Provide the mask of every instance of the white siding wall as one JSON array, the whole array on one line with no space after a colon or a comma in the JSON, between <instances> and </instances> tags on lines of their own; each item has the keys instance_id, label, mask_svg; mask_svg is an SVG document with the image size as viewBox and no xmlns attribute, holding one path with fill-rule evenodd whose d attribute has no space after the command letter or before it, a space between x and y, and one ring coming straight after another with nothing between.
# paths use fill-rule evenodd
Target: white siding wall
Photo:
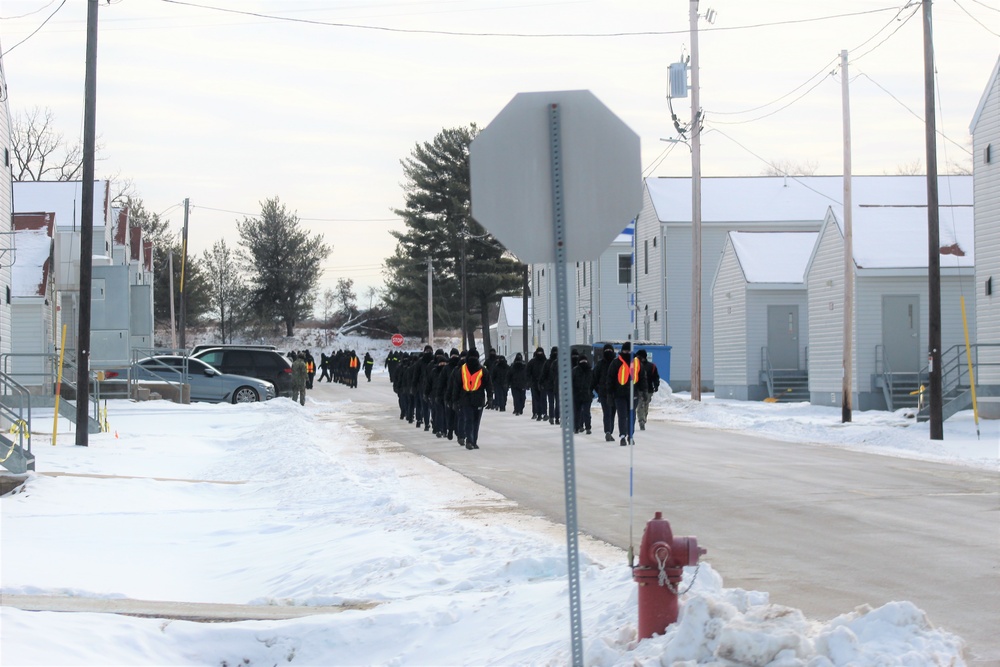
<instances>
[{"instance_id":1,"label":"white siding wall","mask_svg":"<svg viewBox=\"0 0 1000 667\"><path fill-rule=\"evenodd\" d=\"M974 289L977 319L976 343L1000 343L1000 79L994 78L989 84L985 105L974 131L974 183L976 276ZM986 385L1000 385L1000 350L983 349L979 354L980 364L991 363L995 365L981 367L977 382ZM985 295L985 286L988 279L992 279L992 295ZM986 162L986 152L989 145L990 161ZM967 311L970 300L967 296Z\"/></svg>"},{"instance_id":2,"label":"white siding wall","mask_svg":"<svg viewBox=\"0 0 1000 667\"><path fill-rule=\"evenodd\" d=\"M45 382L46 362L40 355L53 352L46 344L46 309L41 298L16 299L10 308L11 316L11 347L16 354L33 356L12 356L9 367L11 374L17 381L26 386L42 386Z\"/></svg>"},{"instance_id":3,"label":"white siding wall","mask_svg":"<svg viewBox=\"0 0 1000 667\"><path fill-rule=\"evenodd\" d=\"M797 305L799 313L799 369L806 369L806 350L809 345L808 308L808 298L804 283L801 288L775 289L749 287L746 297L747 325L747 346L748 378L751 385L758 385L761 368L761 349L768 345L768 305Z\"/></svg>"},{"instance_id":4,"label":"white siding wall","mask_svg":"<svg viewBox=\"0 0 1000 667\"><path fill-rule=\"evenodd\" d=\"M637 251L640 255L636 282L637 286L636 301L638 310L642 313L648 312L650 320L650 342L664 345L666 332L664 281L663 251L664 247L663 230L644 183L642 208L637 219L635 231ZM648 248L648 267L645 263L646 248Z\"/></svg>"},{"instance_id":5,"label":"white siding wall","mask_svg":"<svg viewBox=\"0 0 1000 667\"><path fill-rule=\"evenodd\" d=\"M844 275L843 264L844 242L838 226L831 220L821 231L815 255L807 276L808 305L809 373L809 387L813 403L821 405L840 405L840 396L843 386ZM852 392L856 392L858 377L856 370L853 374ZM855 360L858 354L856 339L853 348Z\"/></svg>"},{"instance_id":6,"label":"white siding wall","mask_svg":"<svg viewBox=\"0 0 1000 667\"><path fill-rule=\"evenodd\" d=\"M748 378L747 307L746 282L732 246L728 241L726 247L713 290L715 333L714 339L715 381L718 395L723 398L738 397L723 387L745 387L756 382L756 378Z\"/></svg>"},{"instance_id":7,"label":"white siding wall","mask_svg":"<svg viewBox=\"0 0 1000 667\"><path fill-rule=\"evenodd\" d=\"M13 157L11 148L10 119L8 96L5 94L0 102L0 354L12 351L12 317L11 306L6 298L7 290L12 286L11 267L13 262L12 239L12 166ZM2 62L0 62L0 91L6 92L7 88Z\"/></svg>"}]
</instances>

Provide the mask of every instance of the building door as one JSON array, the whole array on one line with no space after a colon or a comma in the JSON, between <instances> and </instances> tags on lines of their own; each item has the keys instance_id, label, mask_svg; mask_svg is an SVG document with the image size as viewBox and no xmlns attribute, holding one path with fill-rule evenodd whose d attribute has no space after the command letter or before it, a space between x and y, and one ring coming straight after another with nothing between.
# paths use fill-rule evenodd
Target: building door
<instances>
[{"instance_id":1,"label":"building door","mask_svg":"<svg viewBox=\"0 0 1000 667\"><path fill-rule=\"evenodd\" d=\"M768 318L768 331L767 336L768 354L772 368L786 370L790 369L799 370L799 314L797 305L769 305L767 310Z\"/></svg>"},{"instance_id":2,"label":"building door","mask_svg":"<svg viewBox=\"0 0 1000 667\"><path fill-rule=\"evenodd\" d=\"M882 301L882 341L886 357L893 372L917 373L922 365L919 330L920 317L919 308L919 297L914 295L884 295Z\"/></svg>"}]
</instances>

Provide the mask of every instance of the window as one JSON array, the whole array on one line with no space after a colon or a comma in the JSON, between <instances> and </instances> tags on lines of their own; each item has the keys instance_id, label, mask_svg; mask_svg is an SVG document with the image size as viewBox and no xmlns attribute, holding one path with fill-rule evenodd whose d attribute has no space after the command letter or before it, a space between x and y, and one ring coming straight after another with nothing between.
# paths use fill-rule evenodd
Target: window
<instances>
[{"instance_id":1,"label":"window","mask_svg":"<svg viewBox=\"0 0 1000 667\"><path fill-rule=\"evenodd\" d=\"M585 262L582 268L583 268L583 286L586 287L587 283L587 277L586 270L587 265Z\"/></svg>"},{"instance_id":2,"label":"window","mask_svg":"<svg viewBox=\"0 0 1000 667\"><path fill-rule=\"evenodd\" d=\"M632 264L632 256L629 254L618 254L618 284L631 284Z\"/></svg>"},{"instance_id":3,"label":"window","mask_svg":"<svg viewBox=\"0 0 1000 667\"><path fill-rule=\"evenodd\" d=\"M648 274L649 252L649 244L648 239L644 241L644 274Z\"/></svg>"}]
</instances>

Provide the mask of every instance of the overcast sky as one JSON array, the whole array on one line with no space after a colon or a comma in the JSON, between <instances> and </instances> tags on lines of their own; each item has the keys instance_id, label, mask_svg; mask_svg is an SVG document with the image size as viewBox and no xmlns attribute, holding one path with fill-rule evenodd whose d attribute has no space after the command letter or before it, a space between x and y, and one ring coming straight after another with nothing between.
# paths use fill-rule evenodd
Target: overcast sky
<instances>
[{"instance_id":1,"label":"overcast sky","mask_svg":"<svg viewBox=\"0 0 1000 667\"><path fill-rule=\"evenodd\" d=\"M391 209L403 206L401 158L446 127L488 123L513 96L522 91L589 89L641 136L644 174L690 176L689 148L662 140L676 136L666 97L668 66L690 53L688 0L100 0L97 127L104 159L97 166L98 177L129 177L148 207L181 228L183 198L191 198L190 245L198 253L220 238L237 242L236 220L259 213L261 200L276 196L334 247L321 279L325 288L343 277L354 278L361 305L367 305L366 288L382 285L381 264L396 246L388 231L404 228ZM841 49L850 53L853 166L855 174L882 174L924 163L924 66L921 3L901 0L702 0L700 14L715 10L714 23L700 20L701 104L706 114L701 167L705 176L761 174L770 163L809 165L819 174L842 174ZM82 136L86 22L86 0L1 0L0 30L11 112L15 115L35 106L53 109L61 132L72 142ZM939 132L939 170L972 165L969 125L1000 52L1000 0L937 0L933 16ZM691 119L690 98L672 101L681 124Z\"/></svg>"}]
</instances>

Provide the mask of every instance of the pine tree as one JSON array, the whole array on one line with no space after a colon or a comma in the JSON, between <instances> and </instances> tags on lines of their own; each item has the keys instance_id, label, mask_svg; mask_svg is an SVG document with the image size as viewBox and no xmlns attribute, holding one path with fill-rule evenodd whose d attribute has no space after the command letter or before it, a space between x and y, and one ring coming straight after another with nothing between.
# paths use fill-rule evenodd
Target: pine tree
<instances>
[{"instance_id":1,"label":"pine tree","mask_svg":"<svg viewBox=\"0 0 1000 667\"><path fill-rule=\"evenodd\" d=\"M321 272L321 264L330 251L321 234L311 235L300 226L297 215L290 212L276 197L263 202L260 218L245 218L237 223L241 238L240 243L245 254L245 268L249 289L249 306L258 317L278 320L285 324L287 337L293 336L295 323L311 314L315 294Z\"/></svg>"},{"instance_id":2,"label":"pine tree","mask_svg":"<svg viewBox=\"0 0 1000 667\"><path fill-rule=\"evenodd\" d=\"M415 145L409 157L401 161L405 178L405 208L394 210L404 221L407 230L393 233L397 240L396 252L385 262L387 277L384 301L405 333L421 333L426 330L427 262L431 260L434 277L434 323L444 327L467 326L462 338L469 340L473 325L462 313L462 275L464 258L466 315L474 312L481 315L486 347L489 343L489 330L492 305L503 295L514 293L519 285L520 265L471 216L469 162L469 146L479 131L476 124L466 127L443 129L432 141Z\"/></svg>"}]
</instances>

